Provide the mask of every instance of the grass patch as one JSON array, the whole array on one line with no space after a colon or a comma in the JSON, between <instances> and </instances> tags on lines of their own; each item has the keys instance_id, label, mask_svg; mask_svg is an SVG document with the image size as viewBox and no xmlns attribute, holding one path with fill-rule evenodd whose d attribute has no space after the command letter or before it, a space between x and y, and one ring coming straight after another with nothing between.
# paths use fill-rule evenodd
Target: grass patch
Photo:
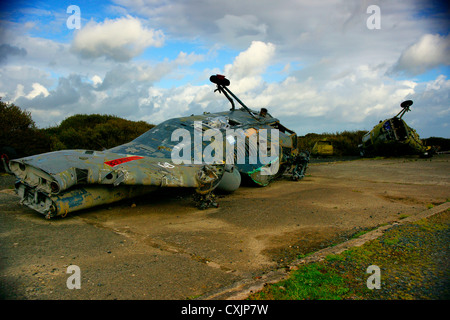
<instances>
[{"instance_id":1,"label":"grass patch","mask_svg":"<svg viewBox=\"0 0 450 320\"><path fill-rule=\"evenodd\" d=\"M290 279L271 286L270 290L265 290L260 293L258 298L264 300L268 299L275 300L293 300L316 299L336 300L348 294L349 289L344 286L344 279L338 275L334 270L329 270L321 264L317 263L313 263L305 266L298 270L293 272Z\"/></svg>"},{"instance_id":2,"label":"grass patch","mask_svg":"<svg viewBox=\"0 0 450 320\"><path fill-rule=\"evenodd\" d=\"M369 228L358 232L351 236L351 239L354 239L359 237L367 233L376 229L376 227L372 228Z\"/></svg>"}]
</instances>

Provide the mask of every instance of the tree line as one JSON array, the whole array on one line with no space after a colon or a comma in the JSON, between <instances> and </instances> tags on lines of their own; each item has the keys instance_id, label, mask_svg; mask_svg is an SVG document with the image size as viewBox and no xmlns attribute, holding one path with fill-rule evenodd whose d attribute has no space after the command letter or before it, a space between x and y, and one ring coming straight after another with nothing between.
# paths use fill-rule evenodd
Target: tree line
<instances>
[{"instance_id":1,"label":"tree line","mask_svg":"<svg viewBox=\"0 0 450 320\"><path fill-rule=\"evenodd\" d=\"M67 149L80 149L97 150L101 151L107 149L129 142L150 129L155 126L144 121L133 121L110 115L93 114L89 115L81 114L74 115L67 118L58 125L42 129L38 128L33 120L29 111L24 110L12 103L6 103L0 99L0 154L7 153L10 159L48 152Z\"/></svg>"},{"instance_id":2,"label":"tree line","mask_svg":"<svg viewBox=\"0 0 450 320\"><path fill-rule=\"evenodd\" d=\"M319 134L313 133L309 133L304 136L298 136L298 145L300 149L305 150L312 150L315 144L320 141L328 141L332 143L333 149L333 155L338 156L360 156L358 145L361 144L362 136L368 131L358 130L356 131L347 131L332 133L325 133Z\"/></svg>"},{"instance_id":3,"label":"tree line","mask_svg":"<svg viewBox=\"0 0 450 320\"><path fill-rule=\"evenodd\" d=\"M92 115L78 114L68 117L58 125L42 129L38 129L29 111L24 110L12 103L5 103L0 99L0 155L6 153L10 159L33 155L48 152L67 149L105 150L129 142L155 126L144 121L131 121L112 115L90 114ZM335 156L359 156L358 146L361 142L362 136L368 131L358 130L332 133L324 133L320 134L312 133L298 137L298 145L300 149L311 151L316 142L325 140L330 141L333 146ZM424 140L427 145L439 144L442 150L450 150L450 139L432 137Z\"/></svg>"}]
</instances>

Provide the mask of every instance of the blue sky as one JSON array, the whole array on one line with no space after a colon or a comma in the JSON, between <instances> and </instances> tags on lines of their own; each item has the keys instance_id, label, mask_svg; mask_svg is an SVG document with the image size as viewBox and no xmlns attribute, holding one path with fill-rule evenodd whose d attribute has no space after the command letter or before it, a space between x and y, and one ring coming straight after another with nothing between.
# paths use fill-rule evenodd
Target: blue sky
<instances>
[{"instance_id":1,"label":"blue sky","mask_svg":"<svg viewBox=\"0 0 450 320\"><path fill-rule=\"evenodd\" d=\"M203 0L180 1L154 0L72 1L19 1L0 7L0 95L3 101L12 102L30 111L39 128L55 125L68 116L79 113L112 114L132 120L143 120L156 124L169 118L207 111L214 112L228 109L227 101L214 91L208 76L218 73L225 74L231 81L230 88L250 107L257 110L263 107L300 135L348 130L369 130L380 120L398 114L400 102L410 99L414 101L411 111L403 117L424 138L435 136L450 138L450 46L448 6L439 1L326 0L322 1L284 0L280 1L258 0L221 1ZM80 8L80 29L69 29L66 23L73 13L66 13L70 4ZM373 5L379 7L379 14L366 10ZM379 22L378 28L370 28L370 23Z\"/></svg>"}]
</instances>

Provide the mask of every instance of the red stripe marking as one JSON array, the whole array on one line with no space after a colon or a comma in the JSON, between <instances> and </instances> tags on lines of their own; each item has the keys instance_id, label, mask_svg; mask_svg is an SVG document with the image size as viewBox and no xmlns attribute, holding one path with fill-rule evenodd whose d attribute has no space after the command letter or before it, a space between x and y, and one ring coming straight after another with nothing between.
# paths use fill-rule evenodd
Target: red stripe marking
<instances>
[{"instance_id":1,"label":"red stripe marking","mask_svg":"<svg viewBox=\"0 0 450 320\"><path fill-rule=\"evenodd\" d=\"M145 157L139 156L131 156L129 157L121 158L105 162L104 163L112 167L116 166L120 164L144 158Z\"/></svg>"}]
</instances>

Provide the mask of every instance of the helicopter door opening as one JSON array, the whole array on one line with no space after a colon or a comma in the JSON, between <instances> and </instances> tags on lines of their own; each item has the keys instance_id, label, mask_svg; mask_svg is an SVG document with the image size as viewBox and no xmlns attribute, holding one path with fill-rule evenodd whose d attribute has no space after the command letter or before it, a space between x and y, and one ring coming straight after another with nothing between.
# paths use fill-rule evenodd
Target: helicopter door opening
<instances>
[{"instance_id":1,"label":"helicopter door opening","mask_svg":"<svg viewBox=\"0 0 450 320\"><path fill-rule=\"evenodd\" d=\"M391 119L391 123L393 131L395 136L395 140L399 141L403 141L407 139L408 138L408 134L404 121L400 119L395 117L396 118Z\"/></svg>"}]
</instances>

